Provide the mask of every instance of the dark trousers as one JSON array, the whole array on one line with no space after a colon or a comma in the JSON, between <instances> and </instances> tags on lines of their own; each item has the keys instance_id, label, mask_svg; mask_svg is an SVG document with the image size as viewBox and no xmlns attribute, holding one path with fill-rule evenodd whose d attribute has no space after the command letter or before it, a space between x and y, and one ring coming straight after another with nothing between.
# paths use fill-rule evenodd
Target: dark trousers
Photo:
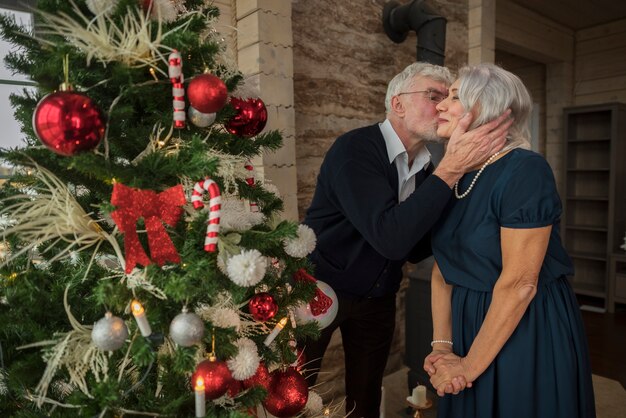
<instances>
[{"instance_id":1,"label":"dark trousers","mask_svg":"<svg viewBox=\"0 0 626 418\"><path fill-rule=\"evenodd\" d=\"M333 323L321 331L320 338L316 341L308 340L304 342L304 351L308 362L306 368L312 372L306 376L309 386L316 384L317 372L321 369L322 358L334 331L340 328L345 357L345 376L346 412L352 411L350 418L378 418L379 415L383 374L389 354L395 327L396 299L394 295L377 298L369 298L355 299L338 296L338 313Z\"/></svg>"}]
</instances>

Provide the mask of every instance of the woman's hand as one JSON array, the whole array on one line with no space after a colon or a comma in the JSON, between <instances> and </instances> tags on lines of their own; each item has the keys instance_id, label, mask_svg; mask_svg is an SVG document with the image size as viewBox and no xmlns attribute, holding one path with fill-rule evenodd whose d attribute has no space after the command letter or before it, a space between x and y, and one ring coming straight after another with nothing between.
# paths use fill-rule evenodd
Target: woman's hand
<instances>
[{"instance_id":1,"label":"woman's hand","mask_svg":"<svg viewBox=\"0 0 626 418\"><path fill-rule=\"evenodd\" d=\"M435 373L431 375L430 381L439 396L443 396L447 393L458 394L460 391L472 386L472 383L475 378L472 373L466 359L458 356L453 353L448 353L443 355L431 356L427 357L433 359L437 357L433 362Z\"/></svg>"},{"instance_id":2,"label":"woman's hand","mask_svg":"<svg viewBox=\"0 0 626 418\"><path fill-rule=\"evenodd\" d=\"M445 355L453 352L451 348L441 349L435 349L425 358L423 367L430 377L434 375L436 371L434 363Z\"/></svg>"}]
</instances>

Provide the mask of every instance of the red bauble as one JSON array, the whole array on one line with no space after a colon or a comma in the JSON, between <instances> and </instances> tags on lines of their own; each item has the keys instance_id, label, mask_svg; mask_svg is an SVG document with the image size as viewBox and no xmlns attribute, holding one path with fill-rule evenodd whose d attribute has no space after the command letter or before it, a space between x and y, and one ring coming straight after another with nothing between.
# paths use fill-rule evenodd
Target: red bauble
<instances>
[{"instance_id":1,"label":"red bauble","mask_svg":"<svg viewBox=\"0 0 626 418\"><path fill-rule=\"evenodd\" d=\"M258 98L252 98L245 100L233 97L230 101L232 107L236 110L237 114L225 124L225 128L232 134L243 137L251 137L260 133L266 125L268 115L267 110L262 100Z\"/></svg>"},{"instance_id":2,"label":"red bauble","mask_svg":"<svg viewBox=\"0 0 626 418\"><path fill-rule=\"evenodd\" d=\"M254 317L255 320L263 322L268 320L274 317L278 310L278 306L273 297L273 296L266 292L262 292L254 295L250 300L248 305L250 314Z\"/></svg>"},{"instance_id":3,"label":"red bauble","mask_svg":"<svg viewBox=\"0 0 626 418\"><path fill-rule=\"evenodd\" d=\"M214 360L205 360L198 364L192 378L192 387L195 387L195 383L198 376L202 376L204 380L205 390L206 397L210 399L216 399L222 396L229 390L233 377L225 362Z\"/></svg>"},{"instance_id":4,"label":"red bauble","mask_svg":"<svg viewBox=\"0 0 626 418\"><path fill-rule=\"evenodd\" d=\"M265 364L261 362L258 367L256 373L251 377L242 381L243 387L247 389L254 386L261 386L267 390L269 388L271 377L267 368Z\"/></svg>"},{"instance_id":5,"label":"red bauble","mask_svg":"<svg viewBox=\"0 0 626 418\"><path fill-rule=\"evenodd\" d=\"M229 397L233 398L237 396L241 391L243 387L243 385L241 381L233 379L231 382L227 391Z\"/></svg>"},{"instance_id":6,"label":"red bauble","mask_svg":"<svg viewBox=\"0 0 626 418\"><path fill-rule=\"evenodd\" d=\"M105 124L101 113L90 98L82 94L69 91L60 91L48 95L41 100L35 110L33 117L33 125L36 133L42 143L55 153L66 156L72 156L79 152L95 148L103 137L105 130Z\"/></svg>"},{"instance_id":7,"label":"red bauble","mask_svg":"<svg viewBox=\"0 0 626 418\"><path fill-rule=\"evenodd\" d=\"M302 375L296 370L290 367L285 371L276 370L271 375L271 381L268 390L268 394L263 404L268 412L280 418L293 416L301 412L306 405L308 398L308 386L306 381Z\"/></svg>"},{"instance_id":8,"label":"red bauble","mask_svg":"<svg viewBox=\"0 0 626 418\"><path fill-rule=\"evenodd\" d=\"M198 111L205 114L214 113L221 109L225 105L227 98L227 88L223 81L219 78L211 74L206 73L194 77L189 84L186 91L187 96L192 107Z\"/></svg>"}]
</instances>

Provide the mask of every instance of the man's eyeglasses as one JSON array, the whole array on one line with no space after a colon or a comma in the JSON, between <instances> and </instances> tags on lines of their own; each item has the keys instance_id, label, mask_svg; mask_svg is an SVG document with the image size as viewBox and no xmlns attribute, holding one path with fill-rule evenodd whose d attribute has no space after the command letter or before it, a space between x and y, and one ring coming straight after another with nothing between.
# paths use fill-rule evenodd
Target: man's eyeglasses
<instances>
[{"instance_id":1,"label":"man's eyeglasses","mask_svg":"<svg viewBox=\"0 0 626 418\"><path fill-rule=\"evenodd\" d=\"M426 97L432 102L436 104L437 104L441 102L446 98L446 94L443 94L443 93L436 90L425 90L421 91L416 91L404 92L398 93L398 96L405 94L409 94L420 93L424 94L424 97Z\"/></svg>"}]
</instances>

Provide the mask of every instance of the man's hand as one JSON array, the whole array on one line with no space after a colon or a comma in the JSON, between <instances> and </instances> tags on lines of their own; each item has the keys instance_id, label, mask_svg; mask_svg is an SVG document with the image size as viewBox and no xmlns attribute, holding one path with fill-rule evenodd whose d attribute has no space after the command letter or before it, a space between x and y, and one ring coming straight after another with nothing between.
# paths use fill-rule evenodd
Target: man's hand
<instances>
[{"instance_id":1,"label":"man's hand","mask_svg":"<svg viewBox=\"0 0 626 418\"><path fill-rule=\"evenodd\" d=\"M429 371L431 383L436 390L439 396L443 396L447 393L457 394L467 387L471 387L473 380L471 369L467 363L467 360L452 353L449 353L442 356L431 356L430 360L434 362L435 373L431 375Z\"/></svg>"},{"instance_id":2,"label":"man's hand","mask_svg":"<svg viewBox=\"0 0 626 418\"><path fill-rule=\"evenodd\" d=\"M510 108L498 118L477 128L467 131L472 121L472 116L469 112L460 119L448 143L444 157L434 173L443 180L451 187L459 180L462 175L483 163L491 156L502 149L505 143L509 128L514 120L510 118Z\"/></svg>"}]
</instances>

